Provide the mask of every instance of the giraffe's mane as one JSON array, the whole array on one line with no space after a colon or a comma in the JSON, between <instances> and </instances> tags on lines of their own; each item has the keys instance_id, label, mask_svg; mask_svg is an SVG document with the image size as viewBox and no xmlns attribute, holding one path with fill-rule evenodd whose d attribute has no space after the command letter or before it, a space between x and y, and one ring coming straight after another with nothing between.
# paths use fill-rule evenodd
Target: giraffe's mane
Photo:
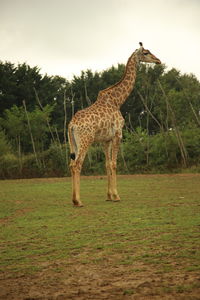
<instances>
[{"instance_id":1,"label":"giraffe's mane","mask_svg":"<svg viewBox=\"0 0 200 300\"><path fill-rule=\"evenodd\" d=\"M107 90L114 88L112 87L116 87L121 84L121 83L124 79L126 75L127 69L127 67L130 61L136 52L137 50L129 57L129 58L126 65L124 73L121 79L116 83L110 86L109 87L104 89L103 91L109 91Z\"/></svg>"}]
</instances>

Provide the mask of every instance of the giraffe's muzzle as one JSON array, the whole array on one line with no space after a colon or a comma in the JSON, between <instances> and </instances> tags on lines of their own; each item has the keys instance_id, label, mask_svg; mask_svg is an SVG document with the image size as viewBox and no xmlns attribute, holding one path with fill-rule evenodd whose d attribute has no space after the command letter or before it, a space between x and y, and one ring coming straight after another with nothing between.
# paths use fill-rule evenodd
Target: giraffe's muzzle
<instances>
[{"instance_id":1,"label":"giraffe's muzzle","mask_svg":"<svg viewBox=\"0 0 200 300\"><path fill-rule=\"evenodd\" d=\"M158 58L155 63L157 64L161 64L161 62Z\"/></svg>"}]
</instances>

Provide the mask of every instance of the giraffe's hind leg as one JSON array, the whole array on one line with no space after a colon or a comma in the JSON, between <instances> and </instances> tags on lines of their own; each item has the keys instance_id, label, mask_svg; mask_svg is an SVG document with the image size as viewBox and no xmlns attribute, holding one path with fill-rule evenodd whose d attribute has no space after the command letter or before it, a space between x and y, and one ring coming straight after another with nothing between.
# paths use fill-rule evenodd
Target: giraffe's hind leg
<instances>
[{"instance_id":1,"label":"giraffe's hind leg","mask_svg":"<svg viewBox=\"0 0 200 300\"><path fill-rule=\"evenodd\" d=\"M116 174L116 163L118 148L118 142L117 144L115 140L113 141L106 142L104 148L106 159L106 165L108 180L108 184L107 201L120 201L120 199L119 195L117 191Z\"/></svg>"},{"instance_id":2,"label":"giraffe's hind leg","mask_svg":"<svg viewBox=\"0 0 200 300\"><path fill-rule=\"evenodd\" d=\"M112 175L111 158L111 153L112 145L112 141L111 141L104 143L104 149L106 161L106 168L108 180L108 184L107 197L107 201L112 201L112 193L113 195L112 186Z\"/></svg>"},{"instance_id":3,"label":"giraffe's hind leg","mask_svg":"<svg viewBox=\"0 0 200 300\"><path fill-rule=\"evenodd\" d=\"M89 146L92 140L91 138L89 139L80 139L80 141L77 153L75 157L71 158L70 168L72 177L72 201L75 207L82 207L83 205L80 199L80 177L83 161L84 163L85 156L87 152Z\"/></svg>"},{"instance_id":4,"label":"giraffe's hind leg","mask_svg":"<svg viewBox=\"0 0 200 300\"><path fill-rule=\"evenodd\" d=\"M83 206L82 202L80 200L80 169L79 169L77 161L75 161L71 160L70 167L72 179L72 201L74 205L74 206L81 207Z\"/></svg>"}]
</instances>

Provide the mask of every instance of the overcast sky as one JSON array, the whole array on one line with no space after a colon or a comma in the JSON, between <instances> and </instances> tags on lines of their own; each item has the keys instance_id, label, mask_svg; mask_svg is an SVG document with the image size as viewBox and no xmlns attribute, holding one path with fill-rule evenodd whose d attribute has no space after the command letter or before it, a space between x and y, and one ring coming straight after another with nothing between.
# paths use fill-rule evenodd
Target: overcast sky
<instances>
[{"instance_id":1,"label":"overcast sky","mask_svg":"<svg viewBox=\"0 0 200 300\"><path fill-rule=\"evenodd\" d=\"M101 71L119 63L125 63L130 55L138 46L138 42L143 41L144 47L148 49L170 68L175 67L183 73L194 73L200 79L200 0L72 0L0 0L0 60L16 63L21 63L25 62L32 67L37 66L41 68L41 72L50 75L59 75L71 80L74 75L80 75L81 70L91 69L95 71Z\"/></svg>"}]
</instances>

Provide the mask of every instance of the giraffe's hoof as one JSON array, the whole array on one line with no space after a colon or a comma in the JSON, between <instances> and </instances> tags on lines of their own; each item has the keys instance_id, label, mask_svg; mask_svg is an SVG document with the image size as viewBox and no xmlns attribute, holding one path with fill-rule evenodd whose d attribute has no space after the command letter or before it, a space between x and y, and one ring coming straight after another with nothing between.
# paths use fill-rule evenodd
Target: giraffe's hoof
<instances>
[{"instance_id":1,"label":"giraffe's hoof","mask_svg":"<svg viewBox=\"0 0 200 300\"><path fill-rule=\"evenodd\" d=\"M73 203L74 207L83 207L83 204L82 203L77 201L78 200L73 200Z\"/></svg>"},{"instance_id":2,"label":"giraffe's hoof","mask_svg":"<svg viewBox=\"0 0 200 300\"><path fill-rule=\"evenodd\" d=\"M122 200L118 199L106 199L106 201L111 202L120 202Z\"/></svg>"},{"instance_id":3,"label":"giraffe's hoof","mask_svg":"<svg viewBox=\"0 0 200 300\"><path fill-rule=\"evenodd\" d=\"M83 204L74 204L74 207L83 207Z\"/></svg>"}]
</instances>

